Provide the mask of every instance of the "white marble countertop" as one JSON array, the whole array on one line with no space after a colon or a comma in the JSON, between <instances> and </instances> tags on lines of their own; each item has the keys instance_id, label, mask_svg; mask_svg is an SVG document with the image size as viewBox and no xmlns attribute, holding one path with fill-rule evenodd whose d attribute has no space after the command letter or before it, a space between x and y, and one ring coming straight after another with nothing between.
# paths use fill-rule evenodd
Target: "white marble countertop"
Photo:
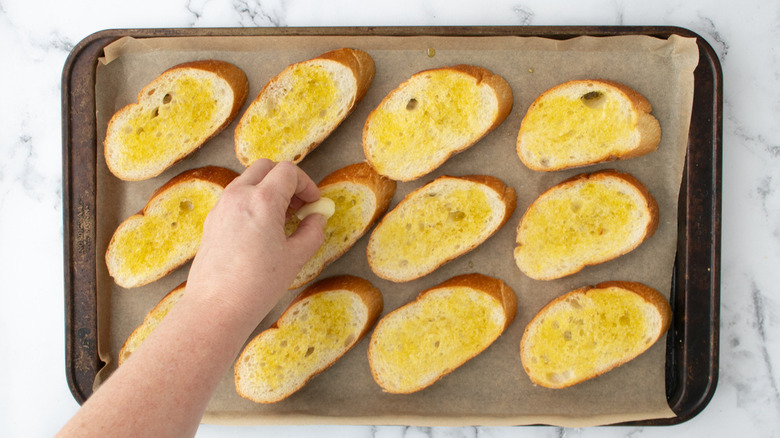
<instances>
[{"instance_id":1,"label":"white marble countertop","mask_svg":"<svg viewBox=\"0 0 780 438\"><path fill-rule=\"evenodd\" d=\"M136 1L111 3L97 0L52 1L0 0L0 113L0 322L0 388L0 436L51 436L78 408L66 384L64 351L62 186L60 85L63 63L76 44L93 32L109 28L288 26L512 25L672 25L690 29L705 38L719 55L725 80L723 131L723 195L720 358L717 392L704 411L689 421L673 427L608 427L577 429L546 427L500 428L424 428L349 426L247 427L201 426L197 436L276 436L423 437L523 436L544 437L579 436L629 437L672 436L780 436L780 296L777 286L780 282L780 71L780 3L770 1L716 2L706 0L638 2L619 0L568 2L498 0L489 2L454 0L387 1L243 0Z\"/></svg>"}]
</instances>

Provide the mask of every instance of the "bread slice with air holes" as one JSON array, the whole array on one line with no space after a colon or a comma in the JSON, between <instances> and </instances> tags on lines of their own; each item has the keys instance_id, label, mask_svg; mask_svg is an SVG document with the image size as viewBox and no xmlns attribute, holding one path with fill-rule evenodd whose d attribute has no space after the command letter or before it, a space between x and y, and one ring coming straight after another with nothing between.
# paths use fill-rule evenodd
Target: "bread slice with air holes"
<instances>
[{"instance_id":1,"label":"bread slice with air holes","mask_svg":"<svg viewBox=\"0 0 780 438\"><path fill-rule=\"evenodd\" d=\"M248 83L245 73L239 68L227 62L212 60L205 60L179 64L165 71L142 89L138 94L137 101L120 109L109 121L104 146L105 161L110 171L120 179L134 181L148 179L158 175L193 152L228 126L238 114L246 99L248 92Z\"/></svg>"},{"instance_id":2,"label":"bread slice with air holes","mask_svg":"<svg viewBox=\"0 0 780 438\"><path fill-rule=\"evenodd\" d=\"M517 153L524 164L532 170L552 171L589 165L606 161L634 158L655 151L660 141L661 131L659 122L650 114L652 107L648 100L634 89L617 82L606 80L573 80L547 90L532 103L522 121L516 144Z\"/></svg>"},{"instance_id":3,"label":"bread slice with air holes","mask_svg":"<svg viewBox=\"0 0 780 438\"><path fill-rule=\"evenodd\" d=\"M235 130L235 152L240 162L247 167L260 158L266 158L276 162L285 161L299 162L330 135L352 112L368 90L375 74L375 64L370 55L362 50L343 48L325 53L312 59L290 65L267 83L242 116Z\"/></svg>"},{"instance_id":4,"label":"bread slice with air holes","mask_svg":"<svg viewBox=\"0 0 780 438\"><path fill-rule=\"evenodd\" d=\"M529 206L518 225L514 255L517 266L525 275L538 280L552 280L573 274L588 266L606 262L633 250L653 235L658 225L659 215L658 205L645 186L630 174L609 170L586 174L581 174L566 180L544 192Z\"/></svg>"},{"instance_id":5,"label":"bread slice with air holes","mask_svg":"<svg viewBox=\"0 0 780 438\"><path fill-rule=\"evenodd\" d=\"M566 388L603 374L635 358L647 350L669 329L672 313L668 301L656 290L640 283L620 281L613 281L574 290L553 300L540 310L527 326L522 337L520 347L521 359L524 370L535 384L550 388Z\"/></svg>"},{"instance_id":6,"label":"bread slice with air holes","mask_svg":"<svg viewBox=\"0 0 780 438\"><path fill-rule=\"evenodd\" d=\"M163 277L194 257L199 247L206 215L216 203L225 188L238 174L230 169L214 166L208 166L182 172L157 189L140 212L124 220L116 229L108 245L105 258L109 274L120 287L131 288L146 285Z\"/></svg>"},{"instance_id":7,"label":"bread slice with air holes","mask_svg":"<svg viewBox=\"0 0 780 438\"><path fill-rule=\"evenodd\" d=\"M513 94L510 86L503 78L482 67L467 65L458 65L419 72L391 91L369 115L364 126L362 142L367 161L381 174L400 181L414 180L436 169L451 156L472 146L502 123L511 111L513 104Z\"/></svg>"},{"instance_id":8,"label":"bread slice with air holes","mask_svg":"<svg viewBox=\"0 0 780 438\"><path fill-rule=\"evenodd\" d=\"M397 309L382 318L377 324L369 342L368 357L372 374L376 382L388 393L406 394L422 390L453 371L485 350L506 330L515 317L517 302L515 292L501 280L480 274L467 274L452 278L419 294L416 300Z\"/></svg>"},{"instance_id":9,"label":"bread slice with air holes","mask_svg":"<svg viewBox=\"0 0 780 438\"><path fill-rule=\"evenodd\" d=\"M324 230L324 242L312 258L308 261L297 275L289 289L294 289L302 286L316 278L326 266L344 254L385 214L394 195L397 183L376 173L366 162L349 165L335 171L324 178L318 185L322 197L331 199L335 204L334 214L327 220ZM293 215L286 225L286 231L288 235L294 231L300 221Z\"/></svg>"},{"instance_id":10,"label":"bread slice with air holes","mask_svg":"<svg viewBox=\"0 0 780 438\"><path fill-rule=\"evenodd\" d=\"M143 321L131 334L127 339L121 348L118 357L118 364L121 366L146 339L156 328L163 319L184 294L186 287L185 281L163 297L153 309L148 312Z\"/></svg>"},{"instance_id":11,"label":"bread slice with air holes","mask_svg":"<svg viewBox=\"0 0 780 438\"><path fill-rule=\"evenodd\" d=\"M385 215L372 232L367 247L367 259L372 271L380 277L395 282L406 282L425 276L444 264L474 249L500 229L512 214L516 206L516 195L514 190L495 177L484 175L473 175L464 177L442 176L407 195L398 205Z\"/></svg>"},{"instance_id":12,"label":"bread slice with air holes","mask_svg":"<svg viewBox=\"0 0 780 438\"><path fill-rule=\"evenodd\" d=\"M294 299L275 324L252 339L246 346L235 363L234 372L235 387L240 396L259 403L276 403L288 397L305 386L308 381L331 366L352 348L373 326L384 308L381 292L365 279L351 276L337 276L318 281L306 289Z\"/></svg>"}]
</instances>

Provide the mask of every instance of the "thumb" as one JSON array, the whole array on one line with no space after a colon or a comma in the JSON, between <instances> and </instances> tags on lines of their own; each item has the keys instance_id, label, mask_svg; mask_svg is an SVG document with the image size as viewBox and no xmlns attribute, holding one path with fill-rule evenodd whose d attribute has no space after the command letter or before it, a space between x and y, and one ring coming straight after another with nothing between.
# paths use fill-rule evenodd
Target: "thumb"
<instances>
[{"instance_id":1,"label":"thumb","mask_svg":"<svg viewBox=\"0 0 780 438\"><path fill-rule=\"evenodd\" d=\"M302 220L295 231L288 237L288 245L290 245L290 249L303 264L312 257L324 242L324 228L327 220L322 214L311 214Z\"/></svg>"}]
</instances>

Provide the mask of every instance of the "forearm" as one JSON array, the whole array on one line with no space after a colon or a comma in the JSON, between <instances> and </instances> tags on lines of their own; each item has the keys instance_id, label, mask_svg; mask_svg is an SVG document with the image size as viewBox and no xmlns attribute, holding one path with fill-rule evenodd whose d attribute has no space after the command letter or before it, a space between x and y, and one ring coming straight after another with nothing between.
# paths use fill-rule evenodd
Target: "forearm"
<instances>
[{"instance_id":1,"label":"forearm","mask_svg":"<svg viewBox=\"0 0 780 438\"><path fill-rule=\"evenodd\" d=\"M186 294L144 343L85 404L62 432L64 436L193 436L211 396L220 380L231 367L242 346L258 322L257 316L235 311L222 303L188 299ZM267 309L271 308L282 291L268 294Z\"/></svg>"},{"instance_id":2,"label":"forearm","mask_svg":"<svg viewBox=\"0 0 780 438\"><path fill-rule=\"evenodd\" d=\"M274 163L268 160L258 160L228 186L206 219L200 249L192 264L185 294L143 343L90 398L61 432L61 436L190 436L194 434L211 396L221 379L230 368L244 343L256 326L276 304L301 268L322 243L325 218L317 214L306 217L291 236L285 235L284 226L288 210L319 199L319 190L306 174L291 163Z\"/></svg>"}]
</instances>

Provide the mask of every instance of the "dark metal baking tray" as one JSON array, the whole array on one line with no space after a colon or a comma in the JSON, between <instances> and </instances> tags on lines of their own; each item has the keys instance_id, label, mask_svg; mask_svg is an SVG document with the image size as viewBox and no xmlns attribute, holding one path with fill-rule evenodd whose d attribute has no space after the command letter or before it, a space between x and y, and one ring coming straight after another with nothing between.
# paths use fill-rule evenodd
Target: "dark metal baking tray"
<instances>
[{"instance_id":1,"label":"dark metal baking tray","mask_svg":"<svg viewBox=\"0 0 780 438\"><path fill-rule=\"evenodd\" d=\"M241 28L186 29L121 29L101 31L84 39L73 49L64 66L62 78L64 245L64 283L66 370L68 384L75 399L81 404L91 395L95 376L104 364L97 355L96 250L96 186L97 140L95 102L95 81L97 61L107 45L124 36L139 38L185 36L330 35L408 36L413 35L457 36L533 36L557 39L565 39L582 36L646 35L665 38L673 34L697 39L700 59L694 74L694 97L687 152L679 201L677 253L670 299L674 314L670 333L667 337L666 372L666 389L668 404L677 416L667 419L656 419L627 423L633 425L669 425L685 422L703 410L714 394L718 377L720 293L722 114L722 73L719 59L710 45L693 31L677 27L594 26L457 27Z\"/></svg>"}]
</instances>

